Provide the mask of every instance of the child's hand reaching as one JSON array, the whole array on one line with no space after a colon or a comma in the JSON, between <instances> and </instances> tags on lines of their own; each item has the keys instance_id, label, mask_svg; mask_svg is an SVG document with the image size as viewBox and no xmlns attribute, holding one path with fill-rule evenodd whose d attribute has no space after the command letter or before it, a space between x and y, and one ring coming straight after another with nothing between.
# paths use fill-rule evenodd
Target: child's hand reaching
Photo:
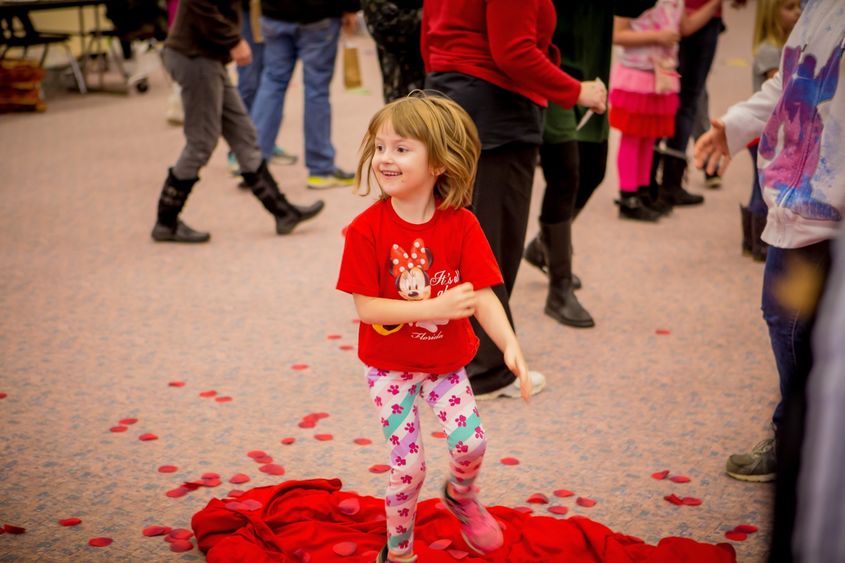
<instances>
[{"instance_id":1,"label":"child's hand reaching","mask_svg":"<svg viewBox=\"0 0 845 563\"><path fill-rule=\"evenodd\" d=\"M697 168L706 170L708 174L713 174L717 172L720 176L724 173L731 159L725 129L725 124L719 120L711 119L712 127L697 140L694 147L694 163Z\"/></svg>"},{"instance_id":2,"label":"child's hand reaching","mask_svg":"<svg viewBox=\"0 0 845 563\"><path fill-rule=\"evenodd\" d=\"M467 282L448 289L443 293L431 301L437 308L434 317L448 320L464 318L471 316L475 313L476 301L477 297L472 284Z\"/></svg>"},{"instance_id":3,"label":"child's hand reaching","mask_svg":"<svg viewBox=\"0 0 845 563\"><path fill-rule=\"evenodd\" d=\"M532 394L532 385L521 349L517 341L514 340L504 348L504 361L507 366L518 378L520 385L520 389L523 400L528 403Z\"/></svg>"},{"instance_id":4,"label":"child's hand reaching","mask_svg":"<svg viewBox=\"0 0 845 563\"><path fill-rule=\"evenodd\" d=\"M655 36L656 42L665 47L671 47L680 41L681 37L680 33L676 30L670 29L661 29L654 32Z\"/></svg>"},{"instance_id":5,"label":"child's hand reaching","mask_svg":"<svg viewBox=\"0 0 845 563\"><path fill-rule=\"evenodd\" d=\"M251 64L252 60L252 52L249 45L245 39L241 39L239 43L230 51L231 56L237 66L245 66Z\"/></svg>"},{"instance_id":6,"label":"child's hand reaching","mask_svg":"<svg viewBox=\"0 0 845 563\"><path fill-rule=\"evenodd\" d=\"M607 91L605 85L599 80L581 82L581 91L578 98L578 105L584 106L598 114L603 114L606 110Z\"/></svg>"}]
</instances>

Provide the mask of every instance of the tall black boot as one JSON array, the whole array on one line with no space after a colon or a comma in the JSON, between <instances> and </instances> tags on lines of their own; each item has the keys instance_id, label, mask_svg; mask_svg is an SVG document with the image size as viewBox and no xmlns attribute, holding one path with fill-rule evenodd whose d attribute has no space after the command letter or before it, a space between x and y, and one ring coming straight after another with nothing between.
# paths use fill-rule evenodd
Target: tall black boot
<instances>
[{"instance_id":1,"label":"tall black boot","mask_svg":"<svg viewBox=\"0 0 845 563\"><path fill-rule=\"evenodd\" d=\"M683 206L700 204L704 202L704 197L700 195L690 193L684 189L682 184L687 164L685 159L671 154L665 153L663 156L663 171L661 184L659 190L659 198L675 206Z\"/></svg>"},{"instance_id":2,"label":"tall black boot","mask_svg":"<svg viewBox=\"0 0 845 563\"><path fill-rule=\"evenodd\" d=\"M620 192L620 199L615 201L619 207L619 216L620 218L651 222L655 222L660 218L661 214L653 209L647 207L640 197L639 192Z\"/></svg>"},{"instance_id":3,"label":"tall black boot","mask_svg":"<svg viewBox=\"0 0 845 563\"><path fill-rule=\"evenodd\" d=\"M595 326L594 320L580 303L574 293L571 263L572 256L571 235L571 221L564 221L553 224L541 224L542 239L547 243L547 261L549 272L549 289L545 309L545 313L565 325L582 328Z\"/></svg>"},{"instance_id":4,"label":"tall black boot","mask_svg":"<svg viewBox=\"0 0 845 563\"><path fill-rule=\"evenodd\" d=\"M266 161L262 161L257 171L253 173L243 172L242 175L246 184L269 212L275 216L277 234L282 235L289 234L299 223L315 217L324 208L324 203L321 199L309 206L297 206L290 203L280 191L278 185L269 170Z\"/></svg>"},{"instance_id":5,"label":"tall black boot","mask_svg":"<svg viewBox=\"0 0 845 563\"><path fill-rule=\"evenodd\" d=\"M642 186L638 188L637 193L642 203L648 208L656 212L661 216L665 216L671 213L673 208L672 205L653 194L651 186Z\"/></svg>"},{"instance_id":6,"label":"tall black boot","mask_svg":"<svg viewBox=\"0 0 845 563\"><path fill-rule=\"evenodd\" d=\"M767 214L751 214L751 254L754 261L766 262L768 244L760 238L767 224Z\"/></svg>"},{"instance_id":7,"label":"tall black boot","mask_svg":"<svg viewBox=\"0 0 845 563\"><path fill-rule=\"evenodd\" d=\"M743 255L752 255L752 215L750 209L741 205L740 204L742 236L741 249Z\"/></svg>"},{"instance_id":8,"label":"tall black boot","mask_svg":"<svg viewBox=\"0 0 845 563\"><path fill-rule=\"evenodd\" d=\"M191 191L198 178L181 180L175 177L172 167L170 168L159 198L156 223L151 233L151 237L156 241L163 242L200 243L210 240L210 234L206 232L195 231L179 219L179 215L182 210Z\"/></svg>"},{"instance_id":9,"label":"tall black boot","mask_svg":"<svg viewBox=\"0 0 845 563\"><path fill-rule=\"evenodd\" d=\"M528 263L534 266L545 274L548 274L547 253L547 249L546 245L542 239L542 232L531 240L526 247L523 256ZM580 278L573 273L572 275L573 283L573 289L577 290L582 288L582 284Z\"/></svg>"}]
</instances>

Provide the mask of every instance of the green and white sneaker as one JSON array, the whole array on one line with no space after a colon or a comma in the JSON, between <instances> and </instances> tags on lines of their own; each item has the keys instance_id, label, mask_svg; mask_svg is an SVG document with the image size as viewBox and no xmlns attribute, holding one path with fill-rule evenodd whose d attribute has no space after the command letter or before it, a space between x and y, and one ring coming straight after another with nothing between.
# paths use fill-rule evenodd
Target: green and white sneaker
<instances>
[{"instance_id":1,"label":"green and white sneaker","mask_svg":"<svg viewBox=\"0 0 845 563\"><path fill-rule=\"evenodd\" d=\"M775 438L767 438L755 445L749 453L731 455L726 464L726 473L731 477L738 480L749 482L769 482L774 480L776 475L776 461Z\"/></svg>"},{"instance_id":2,"label":"green and white sneaker","mask_svg":"<svg viewBox=\"0 0 845 563\"><path fill-rule=\"evenodd\" d=\"M239 164L233 152L229 151L227 157L227 164L229 172L233 176L237 176L241 175Z\"/></svg>"},{"instance_id":3,"label":"green and white sneaker","mask_svg":"<svg viewBox=\"0 0 845 563\"><path fill-rule=\"evenodd\" d=\"M336 167L333 173L324 175L311 175L308 177L307 186L310 189L327 189L331 188L352 186L354 182L354 173L346 172Z\"/></svg>"},{"instance_id":4,"label":"green and white sneaker","mask_svg":"<svg viewBox=\"0 0 845 563\"><path fill-rule=\"evenodd\" d=\"M295 164L298 160L297 156L287 152L283 149L277 145L274 145L272 156L272 162L284 165L291 165Z\"/></svg>"}]
</instances>

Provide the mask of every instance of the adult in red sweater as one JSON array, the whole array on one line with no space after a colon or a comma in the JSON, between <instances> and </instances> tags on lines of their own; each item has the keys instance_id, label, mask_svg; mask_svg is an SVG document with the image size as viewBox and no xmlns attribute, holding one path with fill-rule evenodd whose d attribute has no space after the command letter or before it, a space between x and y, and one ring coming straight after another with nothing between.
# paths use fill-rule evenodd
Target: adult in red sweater
<instances>
[{"instance_id":1,"label":"adult in red sweater","mask_svg":"<svg viewBox=\"0 0 845 563\"><path fill-rule=\"evenodd\" d=\"M520 264L527 226L534 172L542 137L544 112L549 99L566 109L578 103L602 114L606 107L606 89L599 81L578 82L560 69L560 53L551 41L556 24L556 13L551 0L424 0L422 22L421 49L427 73L426 87L446 94L461 105L475 121L482 144L472 205L502 271L504 284L493 288L513 325L508 303ZM502 354L474 320L473 326L481 341L477 355L467 368L472 387L478 399L519 396L519 388L514 376L505 365ZM538 392L546 385L543 375L531 371L534 392Z\"/></svg>"}]
</instances>

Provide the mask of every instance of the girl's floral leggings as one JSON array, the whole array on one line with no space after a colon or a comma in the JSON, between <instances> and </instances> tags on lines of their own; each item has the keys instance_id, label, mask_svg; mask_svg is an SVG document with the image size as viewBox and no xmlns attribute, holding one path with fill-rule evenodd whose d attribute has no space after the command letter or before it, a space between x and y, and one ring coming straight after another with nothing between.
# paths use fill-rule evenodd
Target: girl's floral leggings
<instances>
[{"instance_id":1,"label":"girl's floral leggings","mask_svg":"<svg viewBox=\"0 0 845 563\"><path fill-rule=\"evenodd\" d=\"M385 500L389 550L398 555L411 553L413 544L413 529L418 495L424 481L426 469L418 411L415 401L421 395L435 413L445 432L451 459L450 466L451 474L450 479L457 493L470 491L482 463L487 441L465 369L441 375L419 372L389 371L368 367L367 376L371 397L380 414L383 433L391 446L390 463L391 469Z\"/></svg>"}]
</instances>

